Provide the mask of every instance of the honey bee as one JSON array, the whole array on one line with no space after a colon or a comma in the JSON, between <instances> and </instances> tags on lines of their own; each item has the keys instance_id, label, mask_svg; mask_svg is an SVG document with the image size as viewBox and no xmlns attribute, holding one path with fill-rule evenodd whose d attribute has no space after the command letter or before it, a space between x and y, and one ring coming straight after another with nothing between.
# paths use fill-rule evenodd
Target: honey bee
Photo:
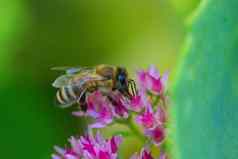
<instances>
[{"instance_id":1,"label":"honey bee","mask_svg":"<svg viewBox=\"0 0 238 159\"><path fill-rule=\"evenodd\" d=\"M129 99L137 94L136 84L135 84L134 80L128 78L128 74L126 69L124 67L120 67L108 65L101 64L94 67L56 67L51 69L54 70L65 71L65 74L60 76L53 82L52 86L58 89L56 95L56 99L60 105L60 106L64 108L75 104L79 104L82 110L87 111L86 97L91 93L98 90L105 95L107 95L111 92L116 90L120 92L123 96Z\"/></svg>"}]
</instances>

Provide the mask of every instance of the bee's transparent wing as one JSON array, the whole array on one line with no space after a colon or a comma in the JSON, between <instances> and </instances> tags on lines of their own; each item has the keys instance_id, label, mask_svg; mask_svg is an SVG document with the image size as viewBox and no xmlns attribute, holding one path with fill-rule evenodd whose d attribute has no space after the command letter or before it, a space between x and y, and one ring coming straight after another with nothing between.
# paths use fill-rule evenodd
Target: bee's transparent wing
<instances>
[{"instance_id":1,"label":"bee's transparent wing","mask_svg":"<svg viewBox=\"0 0 238 159\"><path fill-rule=\"evenodd\" d=\"M52 84L53 87L58 88L69 85L77 87L80 87L88 81L95 81L102 80L106 80L106 78L101 76L94 73L85 72L85 71L83 72L79 72L81 73L73 75L71 74L67 74L59 76Z\"/></svg>"},{"instance_id":2,"label":"bee's transparent wing","mask_svg":"<svg viewBox=\"0 0 238 159\"><path fill-rule=\"evenodd\" d=\"M94 68L84 67L69 67L65 66L67 67L54 67L50 69L52 70L61 71L65 71L65 74L60 76L53 82L52 86L56 88L58 88L68 85L72 85L72 81L76 81L75 80L71 80L76 77L79 79L81 78L83 79L85 77L90 76L90 74L94 74L95 70Z\"/></svg>"},{"instance_id":3,"label":"bee's transparent wing","mask_svg":"<svg viewBox=\"0 0 238 159\"><path fill-rule=\"evenodd\" d=\"M53 87L58 88L68 85L70 82L70 80L74 77L72 75L64 74L66 75L62 75L57 78L52 84Z\"/></svg>"},{"instance_id":4,"label":"bee's transparent wing","mask_svg":"<svg viewBox=\"0 0 238 159\"><path fill-rule=\"evenodd\" d=\"M61 67L55 67L51 68L51 70L62 71L63 71L67 74L74 74L82 72L88 71L91 72L89 71L94 71L94 68L90 67L81 67L79 66L75 67L71 67L63 66Z\"/></svg>"}]
</instances>

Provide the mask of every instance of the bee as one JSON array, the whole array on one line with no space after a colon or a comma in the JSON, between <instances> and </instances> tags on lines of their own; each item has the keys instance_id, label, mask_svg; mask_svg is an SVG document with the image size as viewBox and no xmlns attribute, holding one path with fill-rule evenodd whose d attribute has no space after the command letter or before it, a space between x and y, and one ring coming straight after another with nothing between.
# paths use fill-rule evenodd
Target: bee
<instances>
[{"instance_id":1,"label":"bee","mask_svg":"<svg viewBox=\"0 0 238 159\"><path fill-rule=\"evenodd\" d=\"M87 111L86 97L91 93L98 90L103 94L107 96L113 91L118 91L125 97L129 99L137 94L136 84L135 84L134 80L128 78L128 74L126 69L124 67L120 67L108 65L101 64L94 67L58 67L52 68L52 70L65 71L65 74L60 76L53 82L52 86L58 89L56 95L56 99L62 108L68 107L75 104L79 104L82 110Z\"/></svg>"}]
</instances>

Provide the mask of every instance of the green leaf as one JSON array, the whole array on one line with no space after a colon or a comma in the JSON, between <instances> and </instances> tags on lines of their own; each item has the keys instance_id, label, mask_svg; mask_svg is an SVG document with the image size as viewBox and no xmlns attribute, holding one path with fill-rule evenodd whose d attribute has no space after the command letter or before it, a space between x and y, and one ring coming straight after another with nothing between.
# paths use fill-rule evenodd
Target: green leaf
<instances>
[{"instance_id":1,"label":"green leaf","mask_svg":"<svg viewBox=\"0 0 238 159\"><path fill-rule=\"evenodd\" d=\"M182 56L180 66L175 79L176 82L173 88L173 108L172 113L176 130L173 137L175 141L176 149L174 153L178 159L237 159L238 153L238 67L238 4L238 0L203 0L193 18L184 51Z\"/></svg>"}]
</instances>

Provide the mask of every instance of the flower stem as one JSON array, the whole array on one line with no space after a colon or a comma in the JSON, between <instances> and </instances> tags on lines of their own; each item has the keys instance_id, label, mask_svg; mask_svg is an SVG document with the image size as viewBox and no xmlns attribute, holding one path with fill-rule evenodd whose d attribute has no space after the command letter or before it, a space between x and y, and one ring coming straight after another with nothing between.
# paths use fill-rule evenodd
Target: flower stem
<instances>
[{"instance_id":1,"label":"flower stem","mask_svg":"<svg viewBox=\"0 0 238 159\"><path fill-rule=\"evenodd\" d=\"M153 107L156 107L158 104L160 100L160 96L156 96L155 95L154 100L152 104Z\"/></svg>"},{"instance_id":2,"label":"flower stem","mask_svg":"<svg viewBox=\"0 0 238 159\"><path fill-rule=\"evenodd\" d=\"M122 124L127 126L134 135L136 135L136 136L140 141L144 143L146 139L145 137L138 128L135 124L134 124L132 115L131 115L125 120L116 120L117 123Z\"/></svg>"}]
</instances>

